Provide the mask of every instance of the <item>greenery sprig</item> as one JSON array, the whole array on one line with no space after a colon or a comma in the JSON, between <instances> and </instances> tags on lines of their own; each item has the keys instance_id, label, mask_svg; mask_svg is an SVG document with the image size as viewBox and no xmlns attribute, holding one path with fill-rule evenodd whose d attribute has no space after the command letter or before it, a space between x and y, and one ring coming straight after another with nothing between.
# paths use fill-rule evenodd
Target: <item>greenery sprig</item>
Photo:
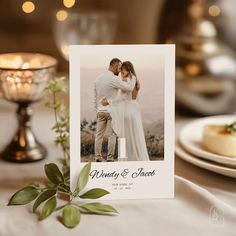
<instances>
[{"instance_id":1,"label":"greenery sprig","mask_svg":"<svg viewBox=\"0 0 236 236\"><path fill-rule=\"evenodd\" d=\"M32 211L38 215L39 220L44 220L54 212L58 211L62 211L62 215L60 218L62 222L66 227L71 228L75 227L80 223L81 213L100 214L111 214L118 213L116 209L109 205L106 205L98 202L86 203L79 203L73 200L76 198L85 199L98 199L110 193L104 189L100 188L95 188L83 193L83 191L87 184L89 179L89 175L91 168L91 163L86 164L80 173L78 178L76 187L73 193L70 189L70 186L66 183L65 179L65 175L61 172L56 164L51 163L45 165L45 173L48 180L48 184L44 185L35 184L31 184L21 189L14 194L9 201L8 205L24 205L34 201ZM58 198L66 203L58 206ZM40 211L37 209L43 204ZM67 195L64 199L63 195Z\"/></svg>"},{"instance_id":2,"label":"greenery sprig","mask_svg":"<svg viewBox=\"0 0 236 236\"><path fill-rule=\"evenodd\" d=\"M46 89L48 93L53 98L48 100L45 105L53 110L55 119L55 124L52 128L56 135L55 142L56 145L60 147L63 153L63 158L62 156L59 160L62 165L62 170L68 179L69 177L69 161L70 157L69 150L69 113L62 99L60 99L60 94L67 93L68 89L68 88L65 77L59 77L61 78L56 78L56 79L49 82L47 87L46 88Z\"/></svg>"},{"instance_id":3,"label":"greenery sprig","mask_svg":"<svg viewBox=\"0 0 236 236\"><path fill-rule=\"evenodd\" d=\"M234 121L234 122L228 125L229 124L225 125L225 128L226 132L231 133L232 133L236 132L236 121Z\"/></svg>"},{"instance_id":4,"label":"greenery sprig","mask_svg":"<svg viewBox=\"0 0 236 236\"><path fill-rule=\"evenodd\" d=\"M55 117L55 124L52 129L56 134L55 144L62 149L63 157L59 159L62 165L61 171L55 163L45 164L44 169L47 179L46 183L32 183L16 192L10 199L8 205L23 205L28 204L34 201L32 208L33 213L37 214L39 220L43 220L55 212L61 211L62 213L58 219L67 227L70 228L76 227L80 222L81 216L82 213L104 215L113 215L118 213L116 209L109 205L106 205L99 202L78 203L77 199L98 199L110 193L103 188L95 188L84 192L85 189L89 180L89 174L91 170L91 163L86 164L81 171L78 177L75 190L71 190L69 177L70 172L69 159L70 161L69 146L69 116L68 112L65 108L63 101L58 98L59 93L63 93L67 91L66 81L65 78L58 78L48 83L47 91L52 95L52 101L47 102L46 106L53 109ZM60 199L64 204L58 205Z\"/></svg>"}]
</instances>

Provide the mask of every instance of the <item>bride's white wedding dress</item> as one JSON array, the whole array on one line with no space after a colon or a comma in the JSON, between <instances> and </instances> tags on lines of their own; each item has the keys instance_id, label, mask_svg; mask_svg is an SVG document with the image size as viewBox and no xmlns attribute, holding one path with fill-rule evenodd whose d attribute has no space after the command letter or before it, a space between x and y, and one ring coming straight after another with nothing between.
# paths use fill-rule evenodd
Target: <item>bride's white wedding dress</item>
<instances>
[{"instance_id":1,"label":"bride's white wedding dress","mask_svg":"<svg viewBox=\"0 0 236 236\"><path fill-rule=\"evenodd\" d=\"M119 138L126 138L126 152L128 161L148 161L149 158L146 145L144 132L142 122L141 114L139 104L136 99L132 99L132 92L128 92L118 91L117 95L113 98L108 101L110 105L112 121L112 126L114 131Z\"/></svg>"}]
</instances>

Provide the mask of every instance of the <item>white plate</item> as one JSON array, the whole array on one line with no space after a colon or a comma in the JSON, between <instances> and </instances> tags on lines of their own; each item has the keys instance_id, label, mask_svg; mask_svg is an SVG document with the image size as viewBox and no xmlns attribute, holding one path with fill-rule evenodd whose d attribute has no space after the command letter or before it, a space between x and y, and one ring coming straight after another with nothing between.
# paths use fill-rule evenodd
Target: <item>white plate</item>
<instances>
[{"instance_id":1,"label":"white plate","mask_svg":"<svg viewBox=\"0 0 236 236\"><path fill-rule=\"evenodd\" d=\"M232 157L224 156L212 153L204 149L201 144L203 128L206 124L228 124L233 122L236 120L236 116L215 116L197 119L197 120L191 122L183 127L180 132L179 139L180 142L184 149L194 155L209 160L228 166L235 168L236 168L236 158Z\"/></svg>"},{"instance_id":2,"label":"white plate","mask_svg":"<svg viewBox=\"0 0 236 236\"><path fill-rule=\"evenodd\" d=\"M222 175L234 178L236 178L236 169L231 168L222 166L217 164L216 163L207 161L203 159L198 158L193 156L187 152L181 147L179 143L176 143L175 150L176 155L178 156L182 159L192 164L202 168Z\"/></svg>"}]
</instances>

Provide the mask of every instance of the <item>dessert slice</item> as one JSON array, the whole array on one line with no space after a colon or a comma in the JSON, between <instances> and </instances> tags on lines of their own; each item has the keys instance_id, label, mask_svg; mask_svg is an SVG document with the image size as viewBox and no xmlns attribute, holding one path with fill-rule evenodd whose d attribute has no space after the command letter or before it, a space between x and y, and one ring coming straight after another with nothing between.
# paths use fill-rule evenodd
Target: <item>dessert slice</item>
<instances>
[{"instance_id":1,"label":"dessert slice","mask_svg":"<svg viewBox=\"0 0 236 236\"><path fill-rule=\"evenodd\" d=\"M230 125L207 125L204 127L203 134L203 138L202 143L204 148L210 152L226 156L232 157L236 157L236 126L236 122Z\"/></svg>"}]
</instances>

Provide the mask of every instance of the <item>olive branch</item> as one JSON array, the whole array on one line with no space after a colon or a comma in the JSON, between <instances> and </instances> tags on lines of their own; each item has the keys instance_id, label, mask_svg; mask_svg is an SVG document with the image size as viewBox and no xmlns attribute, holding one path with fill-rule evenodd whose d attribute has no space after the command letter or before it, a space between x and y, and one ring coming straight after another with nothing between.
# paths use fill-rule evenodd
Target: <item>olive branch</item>
<instances>
[{"instance_id":1,"label":"olive branch","mask_svg":"<svg viewBox=\"0 0 236 236\"><path fill-rule=\"evenodd\" d=\"M79 203L74 199L98 199L110 193L103 188L96 188L83 192L89 180L89 176L91 169L91 162L85 165L79 174L76 186L74 190L71 190L70 185L70 169L69 162L70 158L69 149L70 149L69 142L69 114L64 105L64 102L58 98L59 93L67 93L67 88L66 79L63 77L50 81L46 89L52 97L52 99L46 103L46 106L54 110L55 124L52 128L56 135L55 144L60 147L63 153L63 157L59 159L59 160L62 165L61 171L55 163L45 164L44 169L47 179L46 183L32 183L16 192L10 199L8 205L23 205L28 204L34 201L32 209L33 213L37 214L39 220L43 220L55 212L62 212L59 217L59 219L66 227L71 228L75 227L80 223L81 215L82 213L104 215L113 215L118 213L116 209L109 205L106 205L99 202ZM63 205L58 205L58 201L59 199L63 201Z\"/></svg>"}]
</instances>

